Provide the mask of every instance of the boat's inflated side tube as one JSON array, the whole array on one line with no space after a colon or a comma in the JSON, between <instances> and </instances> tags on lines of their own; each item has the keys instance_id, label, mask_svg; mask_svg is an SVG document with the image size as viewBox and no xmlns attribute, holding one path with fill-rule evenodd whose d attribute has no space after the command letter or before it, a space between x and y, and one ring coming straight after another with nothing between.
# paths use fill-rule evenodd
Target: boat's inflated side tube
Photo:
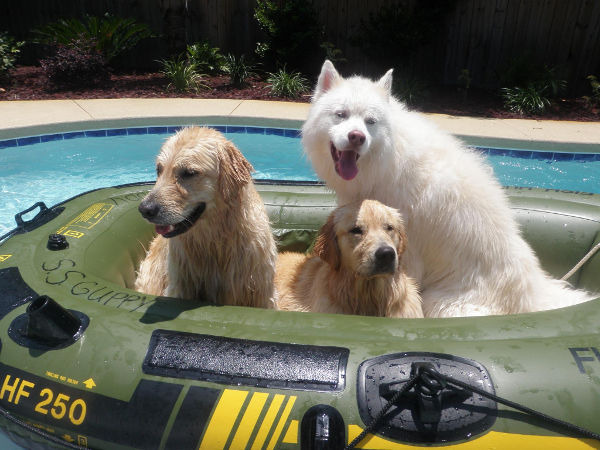
<instances>
[{"instance_id":1,"label":"boat's inflated side tube","mask_svg":"<svg viewBox=\"0 0 600 450\"><path fill-rule=\"evenodd\" d=\"M39 206L36 218L24 221L0 246L0 424L16 441L95 448L278 448L339 449L358 438L360 448L395 449L426 445L486 448L531 447L589 448L599 445L591 439L580 439L556 422L536 420L496 399L512 399L543 413L598 432L600 372L600 299L562 310L508 316L444 319L398 319L301 313L212 305L205 298L194 301L151 296L132 290L136 268L153 236L153 228L140 217L137 206L152 185L136 184L93 191L50 208ZM523 233L552 275L563 276L600 238L600 196L526 189L507 189ZM258 185L282 250L306 251L335 204L334 196L319 185L271 183ZM600 292L600 256L595 256L570 280L577 286Z\"/></svg>"}]
</instances>

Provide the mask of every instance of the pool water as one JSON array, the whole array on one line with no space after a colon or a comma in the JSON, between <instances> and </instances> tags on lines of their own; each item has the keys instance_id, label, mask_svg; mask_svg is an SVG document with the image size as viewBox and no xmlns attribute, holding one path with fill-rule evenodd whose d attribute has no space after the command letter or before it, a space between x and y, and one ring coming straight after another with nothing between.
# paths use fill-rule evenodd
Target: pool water
<instances>
[{"instance_id":1,"label":"pool water","mask_svg":"<svg viewBox=\"0 0 600 450\"><path fill-rule=\"evenodd\" d=\"M41 200L50 206L85 191L101 187L155 179L154 159L163 141L175 131L177 127L149 127L77 132L0 141L0 236L15 227L14 215ZM600 193L600 154L562 154L542 152L482 149L503 185L535 187ZM235 143L253 165L256 179L303 180L315 181L317 177L303 154L297 130L231 126L217 127Z\"/></svg>"}]
</instances>

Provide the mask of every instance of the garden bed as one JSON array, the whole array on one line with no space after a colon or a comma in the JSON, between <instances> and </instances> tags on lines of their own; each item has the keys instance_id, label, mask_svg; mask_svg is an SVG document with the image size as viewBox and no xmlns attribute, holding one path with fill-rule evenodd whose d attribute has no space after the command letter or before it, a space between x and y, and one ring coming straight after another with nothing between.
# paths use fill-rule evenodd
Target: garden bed
<instances>
[{"instance_id":1,"label":"garden bed","mask_svg":"<svg viewBox=\"0 0 600 450\"><path fill-rule=\"evenodd\" d=\"M271 95L268 83L260 77L252 77L241 89L231 85L228 76L224 75L205 77L202 82L208 87L197 92L177 92L169 88L167 78L161 72L116 72L111 74L110 81L104 85L91 88L67 90L54 90L49 88L41 68L32 66L18 66L12 72L12 77L9 83L0 84L0 100L94 99L99 98L203 98L245 99L310 102L310 95L306 94L295 100ZM564 98L554 102L543 116L524 116L506 111L499 96L491 92L480 90L470 90L466 96L455 87L429 87L419 102L412 108L425 112L448 114L452 115L497 118L528 118L550 120L600 121L600 107L590 108L582 98Z\"/></svg>"}]
</instances>

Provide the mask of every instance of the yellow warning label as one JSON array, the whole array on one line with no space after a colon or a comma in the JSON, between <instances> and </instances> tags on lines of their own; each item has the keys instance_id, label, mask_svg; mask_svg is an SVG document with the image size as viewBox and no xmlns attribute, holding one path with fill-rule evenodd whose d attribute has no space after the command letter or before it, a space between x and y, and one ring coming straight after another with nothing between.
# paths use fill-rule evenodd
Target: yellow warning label
<instances>
[{"instance_id":1,"label":"yellow warning label","mask_svg":"<svg viewBox=\"0 0 600 450\"><path fill-rule=\"evenodd\" d=\"M0 262L3 262L10 258L13 255L7 254L9 255L0 255Z\"/></svg>"},{"instance_id":2,"label":"yellow warning label","mask_svg":"<svg viewBox=\"0 0 600 450\"><path fill-rule=\"evenodd\" d=\"M84 233L80 231L74 230L71 228L76 228L89 230L99 223L111 211L114 206L106 203L96 203L89 207L78 216L72 220L66 225L58 230L57 229L57 234L61 234L77 238L83 237Z\"/></svg>"}]
</instances>

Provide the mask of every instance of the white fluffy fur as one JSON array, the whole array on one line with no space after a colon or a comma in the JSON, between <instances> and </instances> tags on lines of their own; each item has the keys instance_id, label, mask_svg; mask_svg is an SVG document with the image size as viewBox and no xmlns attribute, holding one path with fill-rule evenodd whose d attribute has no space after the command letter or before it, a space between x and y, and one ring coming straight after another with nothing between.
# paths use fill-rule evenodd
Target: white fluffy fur
<instances>
[{"instance_id":1,"label":"white fluffy fur","mask_svg":"<svg viewBox=\"0 0 600 450\"><path fill-rule=\"evenodd\" d=\"M370 197L399 210L405 219L408 241L405 262L408 274L421 285L424 314L429 317L467 316L516 313L556 308L579 303L591 299L586 292L571 289L568 284L551 278L543 271L535 254L521 236L504 192L481 156L419 114L408 110L391 95L392 70L375 82L356 76L344 80L330 62L326 60L321 72L307 120L302 129L303 146L317 173L337 193L339 205ZM330 149L332 143L339 150L352 149L358 152L358 174L348 182L335 172ZM349 133L355 130L365 135L365 142L358 147L349 142Z\"/></svg>"}]
</instances>

